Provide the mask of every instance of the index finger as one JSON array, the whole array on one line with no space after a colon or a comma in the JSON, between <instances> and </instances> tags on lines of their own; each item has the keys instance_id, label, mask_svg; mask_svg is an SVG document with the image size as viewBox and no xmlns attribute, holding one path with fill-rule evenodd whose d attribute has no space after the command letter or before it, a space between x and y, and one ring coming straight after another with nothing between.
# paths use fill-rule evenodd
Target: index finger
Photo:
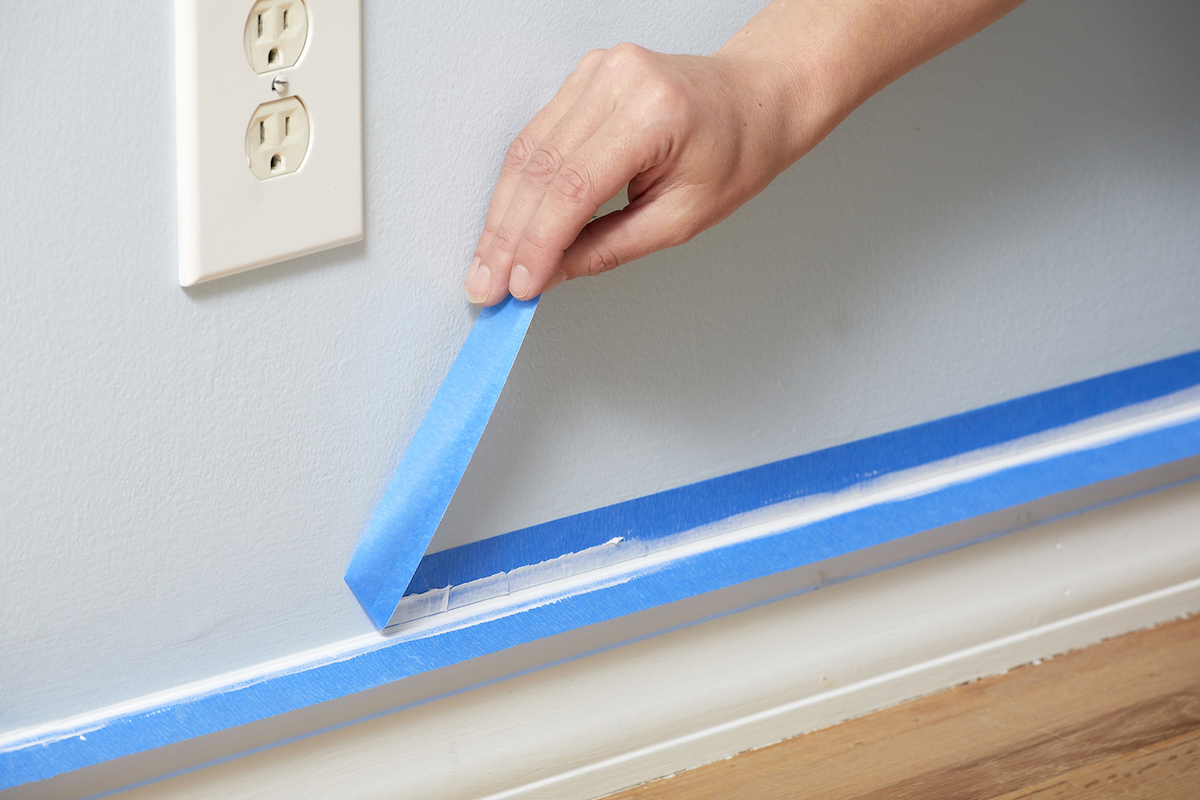
<instances>
[{"instance_id":1,"label":"index finger","mask_svg":"<svg viewBox=\"0 0 1200 800\"><path fill-rule=\"evenodd\" d=\"M559 269L565 252L589 223L600 207L614 196L636 176L664 162L670 151L670 137L664 126L656 121L649 124L640 109L627 106L619 113L607 119L600 129L571 156L556 175L537 210L526 226L515 252L509 290L517 299L528 299L540 293Z\"/></svg>"},{"instance_id":2,"label":"index finger","mask_svg":"<svg viewBox=\"0 0 1200 800\"><path fill-rule=\"evenodd\" d=\"M516 191L529 160L545 136L551 131L574 104L592 80L606 51L594 50L586 54L548 104L539 111L509 146L501 166L499 178L491 196L484 224L464 286L469 287L480 262L480 255L487 247L499 226Z\"/></svg>"}]
</instances>

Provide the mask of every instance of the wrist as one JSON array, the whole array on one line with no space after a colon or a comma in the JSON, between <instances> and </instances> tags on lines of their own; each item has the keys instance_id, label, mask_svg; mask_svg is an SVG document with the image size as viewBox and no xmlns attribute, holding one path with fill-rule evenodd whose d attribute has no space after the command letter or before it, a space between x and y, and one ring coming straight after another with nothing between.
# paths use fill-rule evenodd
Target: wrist
<instances>
[{"instance_id":1,"label":"wrist","mask_svg":"<svg viewBox=\"0 0 1200 800\"><path fill-rule=\"evenodd\" d=\"M773 72L777 84L786 87L785 96L776 99L789 117L789 126L796 146L795 159L804 154L868 98L910 70L991 24L1020 4L1021 0L957 0L951 4L940 0L773 0L714 55Z\"/></svg>"},{"instance_id":2,"label":"wrist","mask_svg":"<svg viewBox=\"0 0 1200 800\"><path fill-rule=\"evenodd\" d=\"M713 55L737 75L743 86L745 96L756 101L763 111L761 122L776 130L784 145L789 164L803 156L872 93L870 75L865 66L850 55L853 34L849 31L847 22L828 6L815 3L791 3L786 0L777 0L767 7Z\"/></svg>"}]
</instances>

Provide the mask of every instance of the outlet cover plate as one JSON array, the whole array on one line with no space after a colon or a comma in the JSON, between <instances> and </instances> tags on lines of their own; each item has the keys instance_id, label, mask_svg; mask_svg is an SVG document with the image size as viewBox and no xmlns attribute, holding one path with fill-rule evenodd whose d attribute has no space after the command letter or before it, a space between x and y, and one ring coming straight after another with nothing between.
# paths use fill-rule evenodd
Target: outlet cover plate
<instances>
[{"instance_id":1,"label":"outlet cover plate","mask_svg":"<svg viewBox=\"0 0 1200 800\"><path fill-rule=\"evenodd\" d=\"M179 283L190 285L359 240L363 237L363 200L360 0L304 0L308 21L307 39L298 61L288 68L256 74L245 51L245 30L254 0L176 0L177 167L179 230ZM309 117L309 145L303 161L297 171L261 180L252 175L246 151L247 128L257 107L282 97L297 97L303 102ZM273 80L286 75L288 89L281 95L272 88Z\"/></svg>"}]
</instances>

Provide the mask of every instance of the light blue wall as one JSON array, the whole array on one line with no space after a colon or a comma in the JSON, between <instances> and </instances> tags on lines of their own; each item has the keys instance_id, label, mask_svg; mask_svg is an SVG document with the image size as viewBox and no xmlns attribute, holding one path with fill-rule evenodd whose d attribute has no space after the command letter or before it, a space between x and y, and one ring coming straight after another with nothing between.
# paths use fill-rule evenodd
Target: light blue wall
<instances>
[{"instance_id":1,"label":"light blue wall","mask_svg":"<svg viewBox=\"0 0 1200 800\"><path fill-rule=\"evenodd\" d=\"M182 291L175 283L173 16L165 0L107 5L67 0L51 15L39 3L0 3L0 418L4 421L0 488L0 731L40 723L362 633L371 627L340 579L359 532L474 317L459 290L504 146L588 49L628 40L670 51L709 52L759 5L751 0L558 2L364 2L366 239L363 243ZM1200 7L1193 2L1042 1L897 83L862 108L816 150L722 226L673 251L549 294L435 545L440 548L1200 348Z\"/></svg>"}]
</instances>

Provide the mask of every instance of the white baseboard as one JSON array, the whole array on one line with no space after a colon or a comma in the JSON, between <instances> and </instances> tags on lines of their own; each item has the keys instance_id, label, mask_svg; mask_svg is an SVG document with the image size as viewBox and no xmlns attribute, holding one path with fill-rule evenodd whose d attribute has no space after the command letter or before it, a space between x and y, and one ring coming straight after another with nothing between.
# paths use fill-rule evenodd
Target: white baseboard
<instances>
[{"instance_id":1,"label":"white baseboard","mask_svg":"<svg viewBox=\"0 0 1200 800\"><path fill-rule=\"evenodd\" d=\"M1200 610L1200 483L1192 483L628 644L190 772L119 794L122 800L333 797L355 800L394 798L584 800L815 729L988 674Z\"/></svg>"},{"instance_id":2,"label":"white baseboard","mask_svg":"<svg viewBox=\"0 0 1200 800\"><path fill-rule=\"evenodd\" d=\"M521 786L487 795L483 800L503 800L507 798L594 798L596 789L608 792L645 782L647 775L660 777L815 730L978 678L1186 614L1200 608L1200 579L1198 579L1011 636L788 703Z\"/></svg>"}]
</instances>

